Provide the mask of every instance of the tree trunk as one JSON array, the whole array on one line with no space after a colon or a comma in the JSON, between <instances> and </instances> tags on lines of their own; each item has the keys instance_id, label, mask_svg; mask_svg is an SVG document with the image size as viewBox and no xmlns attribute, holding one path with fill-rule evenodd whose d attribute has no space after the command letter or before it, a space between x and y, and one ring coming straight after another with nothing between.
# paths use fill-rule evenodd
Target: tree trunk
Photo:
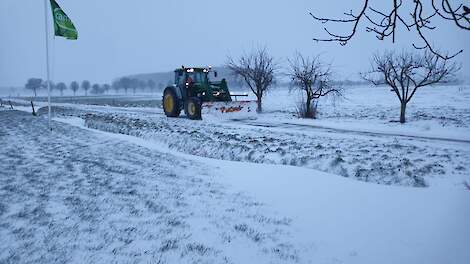
<instances>
[{"instance_id":1,"label":"tree trunk","mask_svg":"<svg viewBox=\"0 0 470 264\"><path fill-rule=\"evenodd\" d=\"M36 88L33 89L34 93L34 97L38 97L37 96Z\"/></svg>"},{"instance_id":2,"label":"tree trunk","mask_svg":"<svg viewBox=\"0 0 470 264\"><path fill-rule=\"evenodd\" d=\"M261 96L257 96L257 112L260 113L262 112L262 98Z\"/></svg>"},{"instance_id":3,"label":"tree trunk","mask_svg":"<svg viewBox=\"0 0 470 264\"><path fill-rule=\"evenodd\" d=\"M402 103L401 101L400 117L400 123L405 123L406 121L406 115L405 117L406 111L406 103L404 100Z\"/></svg>"},{"instance_id":4,"label":"tree trunk","mask_svg":"<svg viewBox=\"0 0 470 264\"><path fill-rule=\"evenodd\" d=\"M306 105L305 113L304 113L306 118L312 118L311 104L311 100L308 96L306 102L305 107Z\"/></svg>"}]
</instances>

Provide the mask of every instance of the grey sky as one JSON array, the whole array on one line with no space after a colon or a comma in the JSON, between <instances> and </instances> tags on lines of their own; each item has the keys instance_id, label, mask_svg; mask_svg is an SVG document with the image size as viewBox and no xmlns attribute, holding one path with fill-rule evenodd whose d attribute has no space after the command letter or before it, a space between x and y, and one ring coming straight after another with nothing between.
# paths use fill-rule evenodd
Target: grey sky
<instances>
[{"instance_id":1,"label":"grey sky","mask_svg":"<svg viewBox=\"0 0 470 264\"><path fill-rule=\"evenodd\" d=\"M59 38L53 40L52 68L54 81L88 80L103 83L122 75L170 70L181 65L222 65L228 55L236 56L256 45L266 45L274 56L281 61L296 51L306 54L323 53L323 58L334 63L336 72L344 78L355 78L358 71L367 69L371 52L392 47L396 48L407 47L412 36L401 31L400 40L394 47L388 42L377 41L373 35L361 33L346 47L331 43L314 43L311 38L323 34L322 25L314 22L308 15L309 10L321 15L339 15L343 12L359 6L362 0L351 1L331 0L323 2L302 0L281 1L257 0L217 0L195 1L188 0L170 1L141 0L137 1L121 0L57 0L73 21L79 32L79 41L69 41ZM21 86L30 77L45 77L44 14L43 0L0 0L0 86ZM439 22L440 30L432 32L432 38L438 47L451 51L462 49L470 43L470 32L459 30L451 24ZM465 64L462 73L466 75L470 68L470 47L457 59Z\"/></svg>"}]
</instances>

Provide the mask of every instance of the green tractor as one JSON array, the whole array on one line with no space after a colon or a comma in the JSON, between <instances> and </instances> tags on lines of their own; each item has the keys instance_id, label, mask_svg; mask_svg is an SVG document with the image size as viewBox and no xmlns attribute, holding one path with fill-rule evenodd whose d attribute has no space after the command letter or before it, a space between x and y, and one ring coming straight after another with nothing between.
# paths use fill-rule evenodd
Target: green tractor
<instances>
[{"instance_id":1,"label":"green tractor","mask_svg":"<svg viewBox=\"0 0 470 264\"><path fill-rule=\"evenodd\" d=\"M230 102L232 101L230 93L228 89L226 80L224 79L218 82L210 81L209 77L209 73L213 72L215 78L217 76L217 72L211 70L211 68L187 68L183 67L175 70L175 79L174 84L165 88L163 95L163 107L166 117L178 117L183 109L187 117L192 120L201 119L201 114L202 104L205 102Z\"/></svg>"}]
</instances>

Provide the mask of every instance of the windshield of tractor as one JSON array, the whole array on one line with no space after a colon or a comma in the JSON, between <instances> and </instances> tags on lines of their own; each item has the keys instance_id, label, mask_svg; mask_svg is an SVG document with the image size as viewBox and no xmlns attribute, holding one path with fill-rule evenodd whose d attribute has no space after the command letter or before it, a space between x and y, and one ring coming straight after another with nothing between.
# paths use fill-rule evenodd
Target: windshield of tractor
<instances>
[{"instance_id":1,"label":"windshield of tractor","mask_svg":"<svg viewBox=\"0 0 470 264\"><path fill-rule=\"evenodd\" d=\"M207 74L202 72L193 72L191 73L187 73L188 78L187 79L191 78L193 83L204 83L206 82Z\"/></svg>"}]
</instances>

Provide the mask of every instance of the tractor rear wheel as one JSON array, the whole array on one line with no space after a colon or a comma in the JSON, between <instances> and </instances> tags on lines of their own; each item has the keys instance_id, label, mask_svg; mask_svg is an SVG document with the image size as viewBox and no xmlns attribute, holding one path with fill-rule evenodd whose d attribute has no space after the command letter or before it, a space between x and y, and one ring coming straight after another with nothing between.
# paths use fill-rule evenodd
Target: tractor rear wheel
<instances>
[{"instance_id":1,"label":"tractor rear wheel","mask_svg":"<svg viewBox=\"0 0 470 264\"><path fill-rule=\"evenodd\" d=\"M163 103L163 108L166 116L169 117L178 117L180 114L181 110L178 98L173 88L169 87L167 87L164 91L163 100L162 105Z\"/></svg>"},{"instance_id":2,"label":"tractor rear wheel","mask_svg":"<svg viewBox=\"0 0 470 264\"><path fill-rule=\"evenodd\" d=\"M198 98L190 97L192 98L188 98L185 103L185 112L188 118L192 120L197 120L201 119L201 104L199 99Z\"/></svg>"}]
</instances>

